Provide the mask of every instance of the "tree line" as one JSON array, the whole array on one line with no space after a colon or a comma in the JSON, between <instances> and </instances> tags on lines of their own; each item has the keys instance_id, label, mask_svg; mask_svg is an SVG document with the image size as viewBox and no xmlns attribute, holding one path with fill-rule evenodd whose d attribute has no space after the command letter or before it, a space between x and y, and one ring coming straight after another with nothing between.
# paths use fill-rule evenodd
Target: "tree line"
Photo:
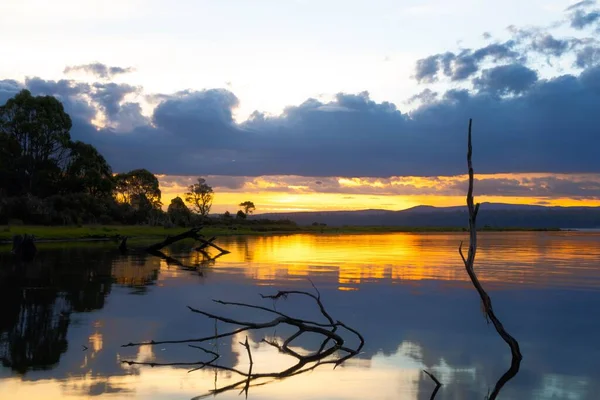
<instances>
[{"instance_id":1,"label":"tree line","mask_svg":"<svg viewBox=\"0 0 600 400\"><path fill-rule=\"evenodd\" d=\"M116 173L93 145L71 139L72 120L59 100L51 96L33 96L28 90L23 90L0 107L0 224L19 223L61 225L99 223L104 224L170 224L184 226L210 221L209 214L214 196L214 191L203 178L189 187L184 200L178 197L172 200L166 212L162 211L161 192L157 177L146 169L137 169L123 173ZM236 220L243 220L256 209L251 200L240 204L241 209L236 216ZM234 219L229 212L218 217L223 220Z\"/></svg>"}]
</instances>

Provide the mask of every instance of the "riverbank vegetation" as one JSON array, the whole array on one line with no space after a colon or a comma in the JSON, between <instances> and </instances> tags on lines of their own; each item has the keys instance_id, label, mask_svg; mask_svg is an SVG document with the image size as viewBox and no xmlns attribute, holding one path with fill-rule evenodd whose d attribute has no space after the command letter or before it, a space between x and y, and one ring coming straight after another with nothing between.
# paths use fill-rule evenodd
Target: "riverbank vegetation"
<instances>
[{"instance_id":1,"label":"riverbank vegetation","mask_svg":"<svg viewBox=\"0 0 600 400\"><path fill-rule=\"evenodd\" d=\"M72 122L60 101L51 96L33 96L25 89L0 107L0 225L32 225L75 226L87 224L100 225L139 225L168 227L189 227L207 223L215 225L207 219L216 217L226 223L236 219L243 220L256 209L252 201L240 202L241 211L227 212L221 216L209 215L214 195L212 187L202 178L188 188L184 201L177 196L164 211L158 179L153 173L141 167L128 172L115 173L100 152L92 145L71 139ZM267 222L260 225L282 224L282 230L291 224L285 221ZM111 231L129 231L134 228L115 228L103 227L97 229ZM72 232L68 228L61 232Z\"/></svg>"}]
</instances>

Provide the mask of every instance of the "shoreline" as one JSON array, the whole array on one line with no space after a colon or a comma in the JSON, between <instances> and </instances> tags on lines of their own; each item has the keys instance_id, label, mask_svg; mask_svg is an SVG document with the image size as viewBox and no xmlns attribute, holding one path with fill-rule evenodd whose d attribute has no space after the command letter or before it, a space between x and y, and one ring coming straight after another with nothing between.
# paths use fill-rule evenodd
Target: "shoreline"
<instances>
[{"instance_id":1,"label":"shoreline","mask_svg":"<svg viewBox=\"0 0 600 400\"><path fill-rule=\"evenodd\" d=\"M161 226L108 225L57 226L16 225L12 226L0 226L0 244L10 244L14 235L25 234L34 235L37 243L72 242L99 242L116 241L119 236L126 236L133 240L143 240L162 239L169 235L176 235L191 228L185 227L166 228ZM453 227L417 227L395 226L351 226L331 227L309 226L287 227L283 229L279 226L257 225L243 225L232 227L217 227L209 226L205 227L200 231L206 236L257 236L303 234L366 234L389 233L456 233L467 232L467 228ZM553 228L502 228L482 227L477 231L486 232L511 232L568 231L563 229Z\"/></svg>"}]
</instances>

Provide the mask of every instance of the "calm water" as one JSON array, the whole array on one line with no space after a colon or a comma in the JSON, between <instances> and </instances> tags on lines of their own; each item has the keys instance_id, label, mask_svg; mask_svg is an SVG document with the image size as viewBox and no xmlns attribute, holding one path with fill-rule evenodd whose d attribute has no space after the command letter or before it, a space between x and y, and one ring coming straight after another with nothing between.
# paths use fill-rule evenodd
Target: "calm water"
<instances>
[{"instance_id":1,"label":"calm water","mask_svg":"<svg viewBox=\"0 0 600 400\"><path fill-rule=\"evenodd\" d=\"M210 299L256 303L271 308L273 303L259 297L283 289L312 290L308 277L319 288L329 313L363 333L366 343L363 353L334 370L326 364L309 373L250 388L249 399L429 399L434 385L421 370L433 371L444 385L435 399L483 399L510 364L510 352L481 314L480 303L460 262L456 247L465 237L460 234L389 234L381 235L292 236L221 238L216 242L232 252L189 271L142 253L120 255L115 244L41 245L35 261L27 266L16 265L7 247L0 247L0 359L0 399L81 399L91 397L157 399L191 399L240 380L235 374L205 369L189 373L187 367L126 366L121 360L168 362L206 360L204 353L181 344L120 348L127 342L198 337L214 333L214 322L187 310L186 305L245 320L265 321L271 318L249 309L224 308ZM600 232L541 233L482 233L476 268L493 298L495 310L511 333L519 339L524 357L520 373L503 389L500 399L600 399ZM290 365L291 359L260 341L264 337L287 337L290 331L271 331L249 333L255 371L283 370ZM242 334L206 345L219 350L222 364L246 370L249 364L245 348L239 344L246 336ZM310 302L292 298L276 303L277 310L318 320L318 311ZM168 253L191 266L203 260L186 242L175 247ZM316 349L311 338L294 343L298 352ZM216 396L221 399L238 398L239 389ZM218 332L228 329L223 323Z\"/></svg>"}]
</instances>

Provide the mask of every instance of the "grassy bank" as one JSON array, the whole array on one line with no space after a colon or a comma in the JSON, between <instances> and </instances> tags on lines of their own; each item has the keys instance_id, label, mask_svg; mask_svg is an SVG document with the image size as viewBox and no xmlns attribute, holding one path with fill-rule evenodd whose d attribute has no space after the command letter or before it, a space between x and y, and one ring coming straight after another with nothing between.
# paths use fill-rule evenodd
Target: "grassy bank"
<instances>
[{"instance_id":1,"label":"grassy bank","mask_svg":"<svg viewBox=\"0 0 600 400\"><path fill-rule=\"evenodd\" d=\"M187 230L189 228L167 228L156 226L87 225L82 226L0 226L0 241L10 241L15 234L33 234L39 240L80 240L109 239L119 235L134 238L163 238L167 235L175 235ZM350 234L373 233L410 232L457 232L464 231L464 228L448 227L405 227L383 226L356 226L334 227L308 226L304 227L289 225L282 226L272 225L255 225L246 226L216 227L210 226L203 228L202 233L207 236L283 234L296 233L345 233ZM509 228L483 228L482 231L531 231L537 229ZM545 230L559 230L557 229L541 229Z\"/></svg>"}]
</instances>

